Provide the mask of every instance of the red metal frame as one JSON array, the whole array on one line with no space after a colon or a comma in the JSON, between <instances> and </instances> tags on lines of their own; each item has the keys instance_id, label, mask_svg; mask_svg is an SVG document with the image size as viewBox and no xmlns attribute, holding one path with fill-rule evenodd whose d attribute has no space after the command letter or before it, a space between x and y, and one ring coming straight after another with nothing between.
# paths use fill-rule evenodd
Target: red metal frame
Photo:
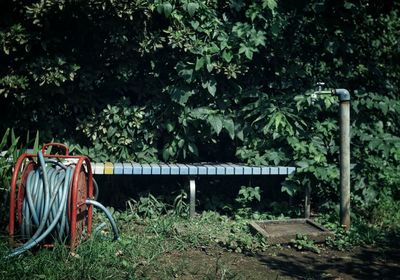
<instances>
[{"instance_id":1,"label":"red metal frame","mask_svg":"<svg viewBox=\"0 0 400 280\"><path fill-rule=\"evenodd\" d=\"M82 223L86 222L87 234L85 238L90 236L92 228L92 219L93 205L86 205L83 200L85 195L89 198L93 199L93 177L91 165L89 158L85 156L70 156L67 145L59 143L47 143L42 148L43 156L46 158L71 159L77 159L77 161L72 180L71 186L70 197L68 201L69 213L68 218L70 225L70 245L71 249L75 248L78 245L80 236L77 232L77 223ZM21 222L22 218L22 201L24 197L25 185L28 173L38 164L33 160L38 156L34 154L23 153L18 159L15 166L11 180L10 191L9 227L9 234L11 241L14 239L15 229L15 211L18 207L18 221ZM44 151L48 146L57 146L65 149L65 155L45 154ZM78 212L81 214L87 214L86 219L82 219L78 220ZM18 199L16 198L17 182L21 177L18 190ZM28 163L21 172L22 166L26 159L30 161ZM84 224L80 224L80 230L79 234L82 234L81 230L83 225ZM83 185L86 185L86 190L80 189ZM87 179L86 184L82 184L82 180ZM78 201L78 194L82 195Z\"/></svg>"}]
</instances>

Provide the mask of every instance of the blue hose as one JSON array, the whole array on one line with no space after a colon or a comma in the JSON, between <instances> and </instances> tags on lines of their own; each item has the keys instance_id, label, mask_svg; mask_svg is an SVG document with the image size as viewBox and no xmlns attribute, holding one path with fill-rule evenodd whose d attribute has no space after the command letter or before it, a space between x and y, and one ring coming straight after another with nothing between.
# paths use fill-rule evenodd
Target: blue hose
<instances>
[{"instance_id":1,"label":"blue hose","mask_svg":"<svg viewBox=\"0 0 400 280\"><path fill-rule=\"evenodd\" d=\"M88 199L85 200L86 204L89 204L94 206L102 210L106 215L112 227L114 234L114 240L120 240L117 227L115 222L111 214L108 210L107 208L106 208L100 203L94 200Z\"/></svg>"},{"instance_id":2,"label":"blue hose","mask_svg":"<svg viewBox=\"0 0 400 280\"><path fill-rule=\"evenodd\" d=\"M38 244L51 234L53 238L61 242L65 241L69 235L69 226L67 217L68 201L72 179L75 167L73 166L66 166L54 160L45 161L42 152L38 151L38 157L40 165L40 169L33 170L28 174L22 210L23 216L21 227L21 233L23 238L27 240L23 245L13 250L7 257L13 257L19 255L32 248ZM111 224L114 234L114 241L119 239L117 226L110 212L101 204L94 200L87 199L86 203L101 209L105 213ZM98 192L98 186L93 178L95 190L95 199L97 198Z\"/></svg>"}]
</instances>

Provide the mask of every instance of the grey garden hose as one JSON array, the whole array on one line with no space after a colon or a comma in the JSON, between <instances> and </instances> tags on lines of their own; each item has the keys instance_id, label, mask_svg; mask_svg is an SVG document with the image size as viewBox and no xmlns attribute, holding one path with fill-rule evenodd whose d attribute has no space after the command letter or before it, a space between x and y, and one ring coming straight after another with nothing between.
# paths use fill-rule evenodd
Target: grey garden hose
<instances>
[{"instance_id":1,"label":"grey garden hose","mask_svg":"<svg viewBox=\"0 0 400 280\"><path fill-rule=\"evenodd\" d=\"M50 234L57 240L61 242L65 241L69 235L69 227L67 214L68 208L68 200L72 178L75 166L74 165L66 166L61 163L54 160L49 160L45 161L42 152L39 151L38 156L40 168L31 171L28 175L25 188L25 195L22 208L23 217L21 225L21 233L23 238L29 240L21 246L13 250L7 257L14 257L30 249L41 242ZM86 203L101 209L105 214L110 222L114 233L114 241L119 239L117 226L110 212L101 203L87 198ZM97 184L93 178L96 200L99 192Z\"/></svg>"},{"instance_id":2,"label":"grey garden hose","mask_svg":"<svg viewBox=\"0 0 400 280\"><path fill-rule=\"evenodd\" d=\"M85 200L86 204L89 204L94 206L102 210L105 214L110 222L111 225L114 233L114 240L119 240L118 230L114 219L113 218L111 214L108 210L107 208L106 208L100 203L94 200L88 199Z\"/></svg>"}]
</instances>

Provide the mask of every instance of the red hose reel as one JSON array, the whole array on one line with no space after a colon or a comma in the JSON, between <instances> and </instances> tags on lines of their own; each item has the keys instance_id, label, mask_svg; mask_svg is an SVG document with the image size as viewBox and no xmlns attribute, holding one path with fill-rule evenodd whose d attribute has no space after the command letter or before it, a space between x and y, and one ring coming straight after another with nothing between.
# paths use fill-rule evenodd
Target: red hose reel
<instances>
[{"instance_id":1,"label":"red hose reel","mask_svg":"<svg viewBox=\"0 0 400 280\"><path fill-rule=\"evenodd\" d=\"M92 216L93 206L89 205L85 202L87 198L93 199L93 178L90 160L85 156L70 156L68 148L65 144L57 143L49 143L42 146L42 151L44 158L48 158L62 160L70 160L75 163L75 167L70 188L68 200L68 221L70 230L69 233L69 244L71 249L74 249L82 238L86 239L90 236L92 229ZM28 174L33 170L39 167L38 159L36 154L23 153L18 159L14 169L11 181L10 193L9 234L11 240L13 242L16 230L15 225L16 220L19 226L21 226L23 215L22 207L25 194L25 190ZM58 147L65 149L65 155L45 154L46 148L51 146Z\"/></svg>"}]
</instances>

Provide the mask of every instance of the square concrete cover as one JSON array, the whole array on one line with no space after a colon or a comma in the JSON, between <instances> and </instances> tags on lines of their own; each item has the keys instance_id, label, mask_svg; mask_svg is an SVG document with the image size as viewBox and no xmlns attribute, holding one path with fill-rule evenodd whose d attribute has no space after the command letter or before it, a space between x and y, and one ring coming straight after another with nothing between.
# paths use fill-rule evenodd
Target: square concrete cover
<instances>
[{"instance_id":1,"label":"square concrete cover","mask_svg":"<svg viewBox=\"0 0 400 280\"><path fill-rule=\"evenodd\" d=\"M309 219L291 219L289 220L282 220L260 221L254 221L250 222L250 226L256 231L262 235L267 238L267 242L270 244L289 243L293 239L299 234L303 236L307 236L307 238L316 242L324 242L328 236L333 236L332 232L328 231L328 230Z\"/></svg>"}]
</instances>

